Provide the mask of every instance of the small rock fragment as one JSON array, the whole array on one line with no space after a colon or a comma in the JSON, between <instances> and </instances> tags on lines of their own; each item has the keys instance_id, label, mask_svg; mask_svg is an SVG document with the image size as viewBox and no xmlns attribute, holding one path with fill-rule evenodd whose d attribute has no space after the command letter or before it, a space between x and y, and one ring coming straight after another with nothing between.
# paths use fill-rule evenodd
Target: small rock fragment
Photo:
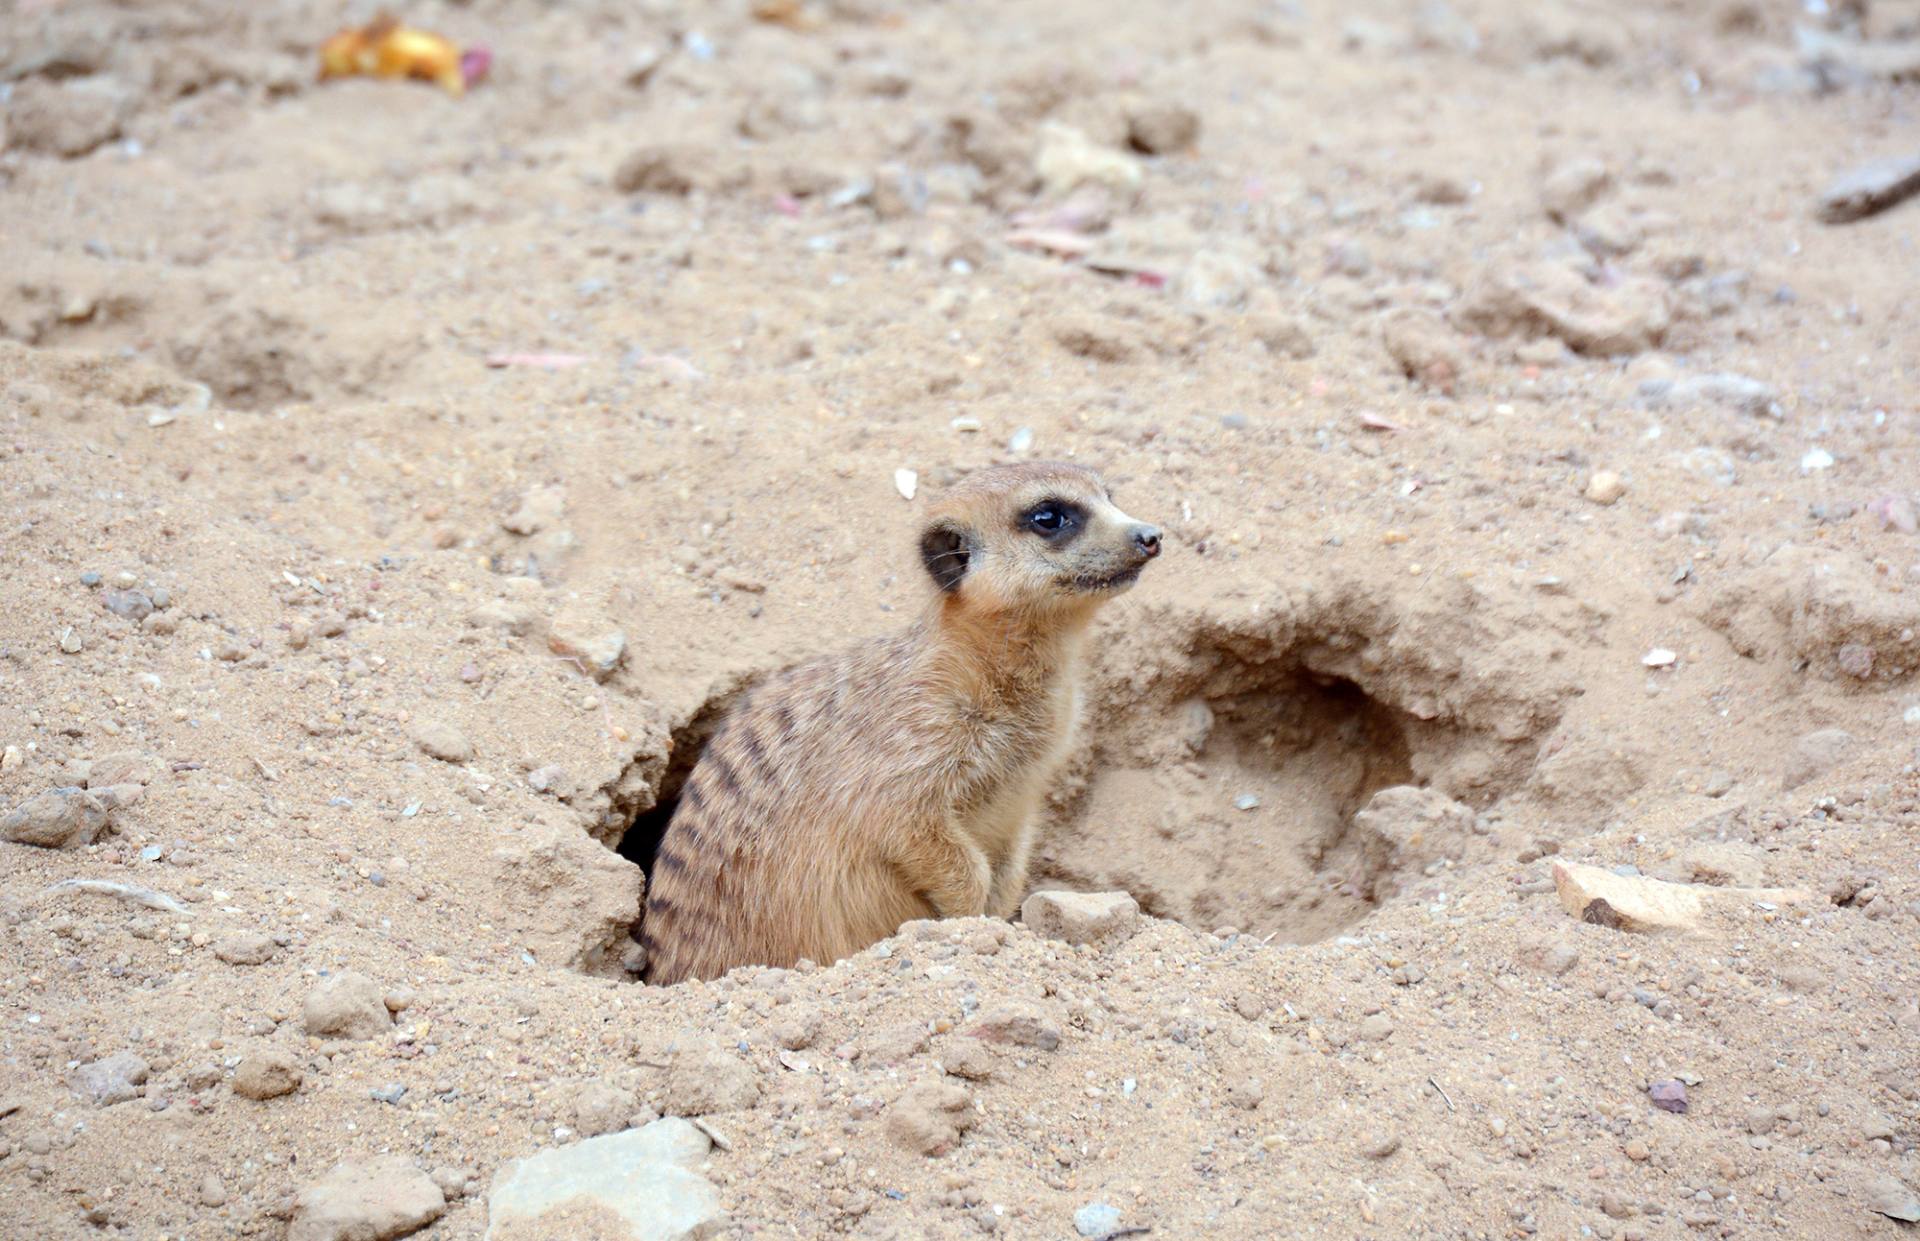
<instances>
[{"instance_id":1,"label":"small rock fragment","mask_svg":"<svg viewBox=\"0 0 1920 1241\"><path fill-rule=\"evenodd\" d=\"M99 599L105 608L116 615L138 622L144 620L155 611L153 601L146 593L136 590L110 590L102 593Z\"/></svg>"},{"instance_id":2,"label":"small rock fragment","mask_svg":"<svg viewBox=\"0 0 1920 1241\"><path fill-rule=\"evenodd\" d=\"M1686 1087L1681 1081L1669 1079L1655 1082L1648 1087L1648 1094L1654 1106L1662 1110L1683 1115L1689 1109Z\"/></svg>"},{"instance_id":3,"label":"small rock fragment","mask_svg":"<svg viewBox=\"0 0 1920 1241\"><path fill-rule=\"evenodd\" d=\"M1037 1048L1046 1052L1058 1049L1061 1037L1059 1026L1037 1011L1024 1006L1006 1005L985 1012L967 1032L971 1036L989 1042Z\"/></svg>"},{"instance_id":4,"label":"small rock fragment","mask_svg":"<svg viewBox=\"0 0 1920 1241\"><path fill-rule=\"evenodd\" d=\"M515 535L530 536L559 523L565 508L565 490L555 485L533 488L527 492L514 512L501 521L502 528Z\"/></svg>"},{"instance_id":5,"label":"small rock fragment","mask_svg":"<svg viewBox=\"0 0 1920 1241\"><path fill-rule=\"evenodd\" d=\"M133 784L144 786L150 783L159 773L162 764L158 760L138 752L128 751L111 753L94 761L87 775L86 785L90 789L100 789L116 785Z\"/></svg>"},{"instance_id":6,"label":"small rock fragment","mask_svg":"<svg viewBox=\"0 0 1920 1241\"><path fill-rule=\"evenodd\" d=\"M1087 894L1063 891L1042 891L1030 895L1021 907L1022 921L1038 935L1075 944L1112 942L1130 937L1139 927L1139 907L1133 897L1123 891Z\"/></svg>"},{"instance_id":7,"label":"small rock fragment","mask_svg":"<svg viewBox=\"0 0 1920 1241\"><path fill-rule=\"evenodd\" d=\"M1777 904L1801 903L1812 899L1810 893L1796 889L1710 887L1670 883L1636 875L1621 875L1593 866L1555 862L1552 874L1561 905L1574 917L1611 927L1638 932L1667 929L1689 931L1699 930L1709 902L1724 904L1726 908L1751 907L1756 901Z\"/></svg>"},{"instance_id":8,"label":"small rock fragment","mask_svg":"<svg viewBox=\"0 0 1920 1241\"><path fill-rule=\"evenodd\" d=\"M1074 1215L1074 1226L1078 1235L1091 1241L1105 1241L1121 1231L1121 1213L1119 1209L1106 1203L1095 1201L1078 1208Z\"/></svg>"},{"instance_id":9,"label":"small rock fragment","mask_svg":"<svg viewBox=\"0 0 1920 1241\"><path fill-rule=\"evenodd\" d=\"M1573 969L1579 961L1579 951L1570 944L1551 938L1540 937L1520 943L1516 956L1519 962L1529 968L1555 976L1563 975Z\"/></svg>"},{"instance_id":10,"label":"small rock fragment","mask_svg":"<svg viewBox=\"0 0 1920 1241\"><path fill-rule=\"evenodd\" d=\"M1611 186L1612 180L1605 164L1597 158L1585 156L1568 159L1555 166L1544 179L1541 186L1541 200L1549 216L1557 222L1568 222L1594 204Z\"/></svg>"},{"instance_id":11,"label":"small rock fragment","mask_svg":"<svg viewBox=\"0 0 1920 1241\"><path fill-rule=\"evenodd\" d=\"M709 145L695 142L661 142L640 147L628 155L617 167L611 180L616 191L629 194L643 192L684 195L697 190L711 191L732 180L734 175L724 167L717 151Z\"/></svg>"},{"instance_id":12,"label":"small rock fragment","mask_svg":"<svg viewBox=\"0 0 1920 1241\"><path fill-rule=\"evenodd\" d=\"M675 1054L665 1079L661 1105L662 1112L670 1116L692 1117L751 1108L758 1100L762 1089L753 1069L720 1043L703 1043L681 1049Z\"/></svg>"},{"instance_id":13,"label":"small rock fragment","mask_svg":"<svg viewBox=\"0 0 1920 1241\"><path fill-rule=\"evenodd\" d=\"M958 1145L961 1135L974 1124L975 1117L967 1091L956 1085L929 1079L910 1086L889 1108L886 1124L888 1135L898 1144L923 1156L936 1157L949 1153Z\"/></svg>"},{"instance_id":14,"label":"small rock fragment","mask_svg":"<svg viewBox=\"0 0 1920 1241\"><path fill-rule=\"evenodd\" d=\"M138 1087L147 1081L150 1069L146 1061L130 1051L121 1051L83 1065L75 1071L74 1086L97 1105L104 1107L134 1099L139 1095Z\"/></svg>"},{"instance_id":15,"label":"small rock fragment","mask_svg":"<svg viewBox=\"0 0 1920 1241\"><path fill-rule=\"evenodd\" d=\"M1688 408L1706 405L1718 405L1756 417L1780 418L1784 415L1776 390L1764 382L1736 373L1712 373L1678 379L1654 378L1641 382L1639 393L1644 402L1653 407L1670 406Z\"/></svg>"},{"instance_id":16,"label":"small rock fragment","mask_svg":"<svg viewBox=\"0 0 1920 1241\"><path fill-rule=\"evenodd\" d=\"M1876 1177L1867 1190L1865 1200L1870 1210L1893 1219L1905 1222L1920 1222L1920 1196L1895 1177L1883 1174Z\"/></svg>"},{"instance_id":17,"label":"small rock fragment","mask_svg":"<svg viewBox=\"0 0 1920 1241\"><path fill-rule=\"evenodd\" d=\"M1385 1159L1399 1150L1403 1142L1398 1134L1390 1132L1382 1132L1371 1135L1363 1141L1360 1150L1365 1157L1373 1159Z\"/></svg>"},{"instance_id":18,"label":"small rock fragment","mask_svg":"<svg viewBox=\"0 0 1920 1241\"><path fill-rule=\"evenodd\" d=\"M1622 477L1616 472L1603 470L1593 473L1583 493L1587 499L1597 504L1609 506L1618 501L1627 492L1627 487Z\"/></svg>"},{"instance_id":19,"label":"small rock fragment","mask_svg":"<svg viewBox=\"0 0 1920 1241\"><path fill-rule=\"evenodd\" d=\"M1153 102L1134 109L1128 116L1128 141L1133 150L1152 155L1165 155L1188 149L1194 145L1200 132L1200 118L1194 110L1181 104L1166 102Z\"/></svg>"},{"instance_id":20,"label":"small rock fragment","mask_svg":"<svg viewBox=\"0 0 1920 1241\"><path fill-rule=\"evenodd\" d=\"M392 1021L378 985L364 975L348 971L321 978L308 993L303 1006L303 1016L306 1032L317 1037L362 1040L377 1037L391 1030Z\"/></svg>"},{"instance_id":21,"label":"small rock fragment","mask_svg":"<svg viewBox=\"0 0 1920 1241\"><path fill-rule=\"evenodd\" d=\"M606 681L625 659L627 640L625 633L594 615L568 610L555 617L549 635L549 648L557 655L572 662L584 673L597 681Z\"/></svg>"},{"instance_id":22,"label":"small rock fragment","mask_svg":"<svg viewBox=\"0 0 1920 1241\"><path fill-rule=\"evenodd\" d=\"M596 1078L581 1085L573 1097L574 1129L585 1137L596 1137L620 1132L628 1127L628 1120L638 1111L639 1101L634 1092L604 1078Z\"/></svg>"},{"instance_id":23,"label":"small rock fragment","mask_svg":"<svg viewBox=\"0 0 1920 1241\"><path fill-rule=\"evenodd\" d=\"M1099 145L1081 131L1059 122L1049 121L1040 126L1038 151L1035 158L1035 170L1049 194L1064 195L1084 183L1095 182L1129 193L1140 185L1143 173L1139 160L1132 155Z\"/></svg>"},{"instance_id":24,"label":"small rock fragment","mask_svg":"<svg viewBox=\"0 0 1920 1241\"><path fill-rule=\"evenodd\" d=\"M972 1081L981 1082L992 1080L996 1070L995 1053L982 1041L970 1038L949 1040L939 1051L937 1058L943 1071L952 1076Z\"/></svg>"},{"instance_id":25,"label":"small rock fragment","mask_svg":"<svg viewBox=\"0 0 1920 1241\"><path fill-rule=\"evenodd\" d=\"M418 749L429 756L449 763L462 764L470 761L476 756L473 745L459 729L444 721L427 720L417 723L413 731L413 740Z\"/></svg>"},{"instance_id":26,"label":"small rock fragment","mask_svg":"<svg viewBox=\"0 0 1920 1241\"><path fill-rule=\"evenodd\" d=\"M445 1196L435 1182L403 1156L385 1155L362 1161L342 1161L319 1180L303 1188L296 1197L293 1219L286 1235L288 1241L384 1241L414 1233L440 1217L445 1211Z\"/></svg>"},{"instance_id":27,"label":"small rock fragment","mask_svg":"<svg viewBox=\"0 0 1920 1241\"><path fill-rule=\"evenodd\" d=\"M272 937L262 932L239 932L225 937L213 943L212 951L215 957L224 962L235 965L252 966L266 963L278 952L278 946Z\"/></svg>"},{"instance_id":28,"label":"small rock fragment","mask_svg":"<svg viewBox=\"0 0 1920 1241\"><path fill-rule=\"evenodd\" d=\"M1877 161L1853 169L1837 178L1819 198L1818 217L1828 224L1845 223L1862 219L1888 209L1920 192L1920 154Z\"/></svg>"},{"instance_id":29,"label":"small rock fragment","mask_svg":"<svg viewBox=\"0 0 1920 1241\"><path fill-rule=\"evenodd\" d=\"M260 1102L295 1092L303 1081L304 1071L293 1053L281 1048L269 1047L244 1056L235 1070L233 1081L234 1094Z\"/></svg>"},{"instance_id":30,"label":"small rock fragment","mask_svg":"<svg viewBox=\"0 0 1920 1241\"><path fill-rule=\"evenodd\" d=\"M111 808L99 794L76 787L63 787L50 790L26 801L0 819L0 840L48 848L79 848L92 843L107 825Z\"/></svg>"},{"instance_id":31,"label":"small rock fragment","mask_svg":"<svg viewBox=\"0 0 1920 1241\"><path fill-rule=\"evenodd\" d=\"M1867 511L1879 521L1883 529L1909 535L1920 533L1920 512L1913 501L1902 495L1887 495L1875 499L1867 505Z\"/></svg>"},{"instance_id":32,"label":"small rock fragment","mask_svg":"<svg viewBox=\"0 0 1920 1241\"><path fill-rule=\"evenodd\" d=\"M1404 375L1415 382L1444 393L1452 394L1465 367L1464 354L1457 336L1438 315L1423 309L1403 308L1389 313L1381 321L1382 340L1389 354Z\"/></svg>"}]
</instances>

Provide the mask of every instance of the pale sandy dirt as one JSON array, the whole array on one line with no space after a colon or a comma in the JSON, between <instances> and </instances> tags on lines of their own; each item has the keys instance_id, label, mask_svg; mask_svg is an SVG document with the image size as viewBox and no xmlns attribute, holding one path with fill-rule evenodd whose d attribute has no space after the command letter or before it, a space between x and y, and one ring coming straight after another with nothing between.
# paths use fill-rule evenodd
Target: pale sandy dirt
<instances>
[{"instance_id":1,"label":"pale sandy dirt","mask_svg":"<svg viewBox=\"0 0 1920 1241\"><path fill-rule=\"evenodd\" d=\"M0 811L61 785L147 782L91 847L0 846L0 1235L281 1238L297 1192L340 1160L403 1155L452 1194L425 1237L480 1238L493 1171L611 1115L709 1107L732 1146L707 1162L735 1236L1066 1237L1092 1201L1158 1237L1893 1237L1908 1229L1871 1209L1882 1177L1920 1188L1920 535L1920 203L1840 227L1815 219L1818 191L1853 165L1920 149L1920 87L1894 80L1810 90L1787 4L819 4L805 31L754 21L741 4L427 5L409 19L495 48L495 75L462 101L420 84L311 82L312 47L357 11L330 4L37 3L0 14ZM1100 951L975 922L917 926L849 963L656 990L629 980L642 872L611 849L674 786L728 694L786 660L903 624L929 594L912 554L915 516L945 478L1015 453L1095 463L1128 510L1168 528L1168 555L1100 623L1087 742L1051 805L1035 883L1130 890L1156 921ZM1692 935L1641 935L1568 917L1547 882L1551 854L1675 879L1809 889L1804 906L1735 901ZM951 1068L975 1121L950 1153L928 1158L888 1137L898 1096ZM319 979L361 973L401 1010L365 1042L309 1036L302 1006ZM1059 1027L1058 1048L988 1047L967 1032L1009 1003ZM300 1089L261 1103L233 1092L239 1061L273 1049L298 1064ZM125 1051L149 1071L126 1101L95 1103L86 1066ZM1015 216L1072 205L1042 222L1085 258L1010 245ZM74 877L151 888L185 914L49 886ZM487 368L493 351L578 353L573 369ZM730 1097L690 1102L710 1056L737 1065ZM1912 38L1913 9L1874 5L1868 34ZM1691 1081L1686 1115L1652 1107L1650 1082ZM1079 170L1139 184L1069 199ZM590 664L613 632L626 646L604 682ZM1130 131L1179 149L1120 160Z\"/></svg>"}]
</instances>

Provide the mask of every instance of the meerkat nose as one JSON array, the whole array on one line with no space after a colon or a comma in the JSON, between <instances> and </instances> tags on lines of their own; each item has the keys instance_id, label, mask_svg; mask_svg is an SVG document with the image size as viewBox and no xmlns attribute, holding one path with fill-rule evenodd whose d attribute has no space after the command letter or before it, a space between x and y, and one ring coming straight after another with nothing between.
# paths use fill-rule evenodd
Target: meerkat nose
<instances>
[{"instance_id":1,"label":"meerkat nose","mask_svg":"<svg viewBox=\"0 0 1920 1241\"><path fill-rule=\"evenodd\" d=\"M1161 546L1161 532L1159 528L1151 525L1136 525L1132 531L1132 541L1139 555L1144 559L1152 559L1159 554Z\"/></svg>"}]
</instances>

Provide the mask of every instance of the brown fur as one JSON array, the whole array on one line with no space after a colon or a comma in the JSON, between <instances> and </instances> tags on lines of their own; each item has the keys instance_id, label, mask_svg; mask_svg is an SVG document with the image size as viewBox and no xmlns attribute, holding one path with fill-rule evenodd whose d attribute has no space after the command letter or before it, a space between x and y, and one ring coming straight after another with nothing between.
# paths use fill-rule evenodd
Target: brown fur
<instances>
[{"instance_id":1,"label":"brown fur","mask_svg":"<svg viewBox=\"0 0 1920 1241\"><path fill-rule=\"evenodd\" d=\"M730 713L690 775L654 862L643 930L650 982L711 978L742 964L789 966L803 958L825 963L850 955L916 918L1012 913L1024 893L1035 813L1048 781L1069 751L1080 710L1082 649L1088 623L1100 603L1125 589L1158 548L1158 531L1119 512L1095 473L1074 465L1036 463L990 468L967 477L938 501L922 529L921 557L941 594L912 628L771 676ZM1036 531L1034 507L1052 499L1083 512L1070 538Z\"/></svg>"}]
</instances>

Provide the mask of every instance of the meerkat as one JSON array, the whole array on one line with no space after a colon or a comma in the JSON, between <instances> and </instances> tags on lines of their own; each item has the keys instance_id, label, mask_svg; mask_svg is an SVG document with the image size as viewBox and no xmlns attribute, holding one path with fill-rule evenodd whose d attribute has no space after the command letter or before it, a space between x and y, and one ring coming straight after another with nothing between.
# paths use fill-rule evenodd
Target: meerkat
<instances>
[{"instance_id":1,"label":"meerkat","mask_svg":"<svg viewBox=\"0 0 1920 1241\"><path fill-rule=\"evenodd\" d=\"M1129 589L1161 547L1161 531L1120 511L1095 472L1074 464L1026 463L982 469L955 485L928 511L917 549L936 592L924 615L905 631L791 668L762 683L728 713L686 780L651 869L642 934L650 983L716 977L740 965L791 966L803 958L825 964L855 953L917 918L1012 914L1024 894L1040 799L1071 749L1082 706L1084 645L1090 621L1102 604Z\"/></svg>"}]
</instances>

